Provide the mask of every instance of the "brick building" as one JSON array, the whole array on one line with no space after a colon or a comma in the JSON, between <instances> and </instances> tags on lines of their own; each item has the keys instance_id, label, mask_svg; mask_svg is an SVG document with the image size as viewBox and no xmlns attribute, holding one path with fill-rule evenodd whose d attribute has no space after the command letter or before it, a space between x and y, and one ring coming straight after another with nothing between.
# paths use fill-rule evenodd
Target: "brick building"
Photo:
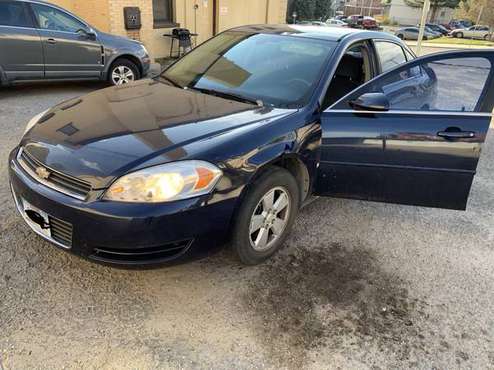
<instances>
[{"instance_id":1,"label":"brick building","mask_svg":"<svg viewBox=\"0 0 494 370\"><path fill-rule=\"evenodd\" d=\"M196 40L197 44L201 43L217 33L229 28L244 24L277 23L285 23L286 18L287 0L145 0L49 0L81 17L96 28L102 31L138 39L144 43L154 59L168 56L170 47L170 38L163 37L163 33L170 34L172 29L176 27L187 28L199 35ZM140 12L142 25L139 30L129 30L125 29L124 12L124 7L138 7Z\"/></svg>"}]
</instances>

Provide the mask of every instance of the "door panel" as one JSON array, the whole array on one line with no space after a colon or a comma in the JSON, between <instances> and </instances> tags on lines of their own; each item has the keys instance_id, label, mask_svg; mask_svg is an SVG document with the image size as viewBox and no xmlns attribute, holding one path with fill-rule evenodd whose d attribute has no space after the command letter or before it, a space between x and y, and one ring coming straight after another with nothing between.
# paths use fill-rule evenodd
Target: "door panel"
<instances>
[{"instance_id":1,"label":"door panel","mask_svg":"<svg viewBox=\"0 0 494 370\"><path fill-rule=\"evenodd\" d=\"M494 89L492 85L492 64L494 52L456 52L443 55L421 58L378 77L345 97L324 113L321 118L322 132L321 158L316 189L317 194L330 196L455 209L465 209L483 143L489 128L494 100ZM390 108L385 112L348 110L349 102L366 93L380 93L388 99Z\"/></svg>"},{"instance_id":2,"label":"door panel","mask_svg":"<svg viewBox=\"0 0 494 370\"><path fill-rule=\"evenodd\" d=\"M76 77L98 77L101 75L102 67L101 61L102 55L101 47L98 41L88 40L76 33L63 32L44 30L39 30L42 40L45 58L45 77L48 79L53 78Z\"/></svg>"},{"instance_id":3,"label":"door panel","mask_svg":"<svg viewBox=\"0 0 494 370\"><path fill-rule=\"evenodd\" d=\"M27 7L22 2L6 1L0 1L0 67L5 73L8 80L29 79L35 79L42 78L44 74L43 54L40 36L35 29Z\"/></svg>"},{"instance_id":4,"label":"door panel","mask_svg":"<svg viewBox=\"0 0 494 370\"><path fill-rule=\"evenodd\" d=\"M76 32L79 30L91 31L88 26L84 24L69 14L53 7L37 4L32 4L31 6L38 24L38 31L41 37L44 52L45 74L45 78L71 78L100 77L102 70L102 55L101 46L98 40L94 40L83 33Z\"/></svg>"},{"instance_id":5,"label":"door panel","mask_svg":"<svg viewBox=\"0 0 494 370\"><path fill-rule=\"evenodd\" d=\"M44 74L43 55L42 46L40 36L35 29L19 27L10 27L0 26L0 50L7 50L10 52L0 52L0 64L9 80L36 79L43 78Z\"/></svg>"},{"instance_id":6,"label":"door panel","mask_svg":"<svg viewBox=\"0 0 494 370\"><path fill-rule=\"evenodd\" d=\"M465 209L468 196L479 158L481 147L490 123L490 115L464 115L446 114L425 116L417 113L406 114L339 112L325 112L323 119L323 132L319 173L316 192L321 195L405 204L455 209ZM436 135L449 127L456 127L462 130L475 132L475 137L453 140L445 139Z\"/></svg>"}]
</instances>

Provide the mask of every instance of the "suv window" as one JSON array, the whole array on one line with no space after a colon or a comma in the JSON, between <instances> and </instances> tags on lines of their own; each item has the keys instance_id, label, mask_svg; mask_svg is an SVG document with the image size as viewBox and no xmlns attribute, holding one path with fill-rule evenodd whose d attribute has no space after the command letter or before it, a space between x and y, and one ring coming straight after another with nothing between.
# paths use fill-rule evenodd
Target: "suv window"
<instances>
[{"instance_id":1,"label":"suv window","mask_svg":"<svg viewBox=\"0 0 494 370\"><path fill-rule=\"evenodd\" d=\"M32 21L26 8L24 4L20 2L6 1L0 1L0 25L4 26L25 27L32 27Z\"/></svg>"},{"instance_id":2,"label":"suv window","mask_svg":"<svg viewBox=\"0 0 494 370\"><path fill-rule=\"evenodd\" d=\"M380 41L376 41L375 44L376 49L381 66L382 72L385 72L392 69L397 66L407 61L406 57L401 46L390 42Z\"/></svg>"},{"instance_id":3,"label":"suv window","mask_svg":"<svg viewBox=\"0 0 494 370\"><path fill-rule=\"evenodd\" d=\"M44 29L48 30L68 32L75 32L81 29L87 30L87 26L73 17L55 8L38 4L31 4L38 23L40 29Z\"/></svg>"}]
</instances>

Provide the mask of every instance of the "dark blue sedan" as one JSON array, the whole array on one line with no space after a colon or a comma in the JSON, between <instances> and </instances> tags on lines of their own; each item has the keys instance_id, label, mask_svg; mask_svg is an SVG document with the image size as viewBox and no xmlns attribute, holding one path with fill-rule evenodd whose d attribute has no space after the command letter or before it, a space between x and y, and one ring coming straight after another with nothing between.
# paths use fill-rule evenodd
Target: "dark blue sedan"
<instances>
[{"instance_id":1,"label":"dark blue sedan","mask_svg":"<svg viewBox=\"0 0 494 370\"><path fill-rule=\"evenodd\" d=\"M320 27L284 26L245 26L221 33L183 57L155 79L101 90L60 104L32 119L20 144L12 151L9 161L11 187L18 210L28 225L37 233L59 247L99 262L127 265L175 262L202 255L227 241L243 263L254 264L264 261L282 246L301 207L316 195L465 210L483 142L489 129L494 101L493 51L452 52L417 58L398 38L384 33Z\"/></svg>"}]
</instances>

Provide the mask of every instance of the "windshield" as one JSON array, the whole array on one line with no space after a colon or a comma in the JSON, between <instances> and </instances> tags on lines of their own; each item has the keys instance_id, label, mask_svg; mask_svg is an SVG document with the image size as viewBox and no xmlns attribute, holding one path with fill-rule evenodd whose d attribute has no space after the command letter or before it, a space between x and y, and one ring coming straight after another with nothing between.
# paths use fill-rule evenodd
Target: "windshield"
<instances>
[{"instance_id":1,"label":"windshield","mask_svg":"<svg viewBox=\"0 0 494 370\"><path fill-rule=\"evenodd\" d=\"M242 97L246 100L262 102L263 105L291 108L300 107L305 105L319 79L323 65L335 47L336 42L267 34L255 34L228 30L198 47L163 72L161 78L179 87L195 88L204 93L213 92L231 94L237 98Z\"/></svg>"}]
</instances>

